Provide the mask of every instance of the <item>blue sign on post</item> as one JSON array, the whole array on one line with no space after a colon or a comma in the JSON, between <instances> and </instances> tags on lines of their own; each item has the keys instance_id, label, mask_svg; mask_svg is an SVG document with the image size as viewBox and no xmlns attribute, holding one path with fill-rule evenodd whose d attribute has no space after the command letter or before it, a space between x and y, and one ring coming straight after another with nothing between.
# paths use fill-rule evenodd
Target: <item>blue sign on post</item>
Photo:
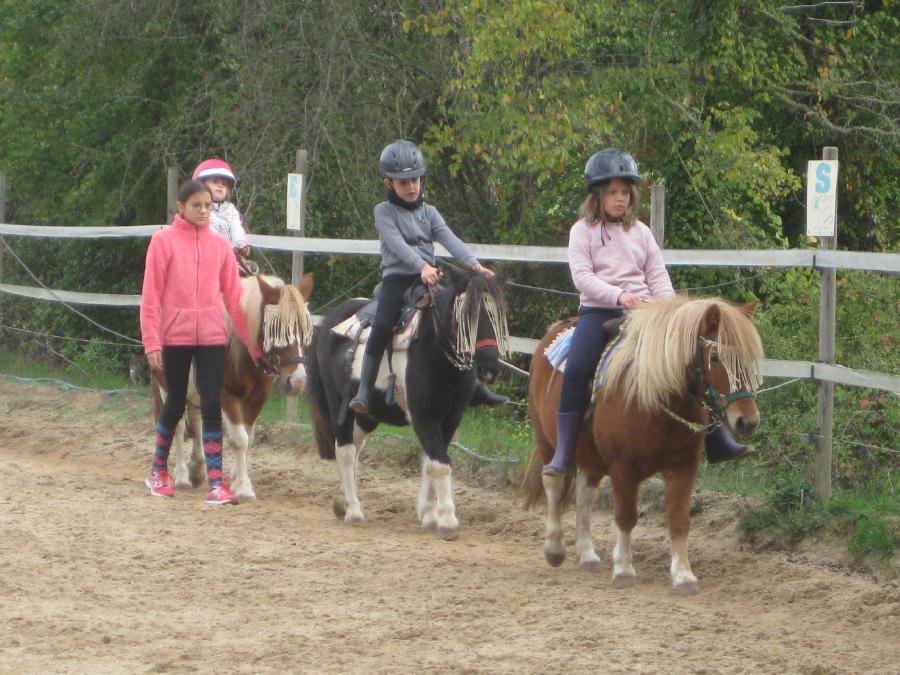
<instances>
[{"instance_id":1,"label":"blue sign on post","mask_svg":"<svg viewBox=\"0 0 900 675\"><path fill-rule=\"evenodd\" d=\"M831 160L817 160L808 162L808 170L806 187L807 197L806 205L807 217L807 225L806 232L807 236L826 237L834 237L836 230L836 215L838 162Z\"/></svg>"}]
</instances>

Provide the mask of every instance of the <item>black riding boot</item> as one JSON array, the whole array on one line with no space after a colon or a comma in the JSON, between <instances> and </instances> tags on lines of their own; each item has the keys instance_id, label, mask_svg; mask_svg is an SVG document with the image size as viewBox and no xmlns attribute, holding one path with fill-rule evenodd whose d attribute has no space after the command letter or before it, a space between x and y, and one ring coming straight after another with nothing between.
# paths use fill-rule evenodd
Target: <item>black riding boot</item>
<instances>
[{"instance_id":1,"label":"black riding boot","mask_svg":"<svg viewBox=\"0 0 900 675\"><path fill-rule=\"evenodd\" d=\"M359 386L356 395L353 400L349 403L349 407L355 412L368 415L369 413L369 401L376 377L380 366L381 358L365 353L362 363Z\"/></svg>"},{"instance_id":2,"label":"black riding boot","mask_svg":"<svg viewBox=\"0 0 900 675\"><path fill-rule=\"evenodd\" d=\"M556 412L557 432L557 441L555 451L550 463L544 466L542 470L543 475L552 476L563 476L569 471L574 469L575 463L575 447L582 421L582 411Z\"/></svg>"},{"instance_id":3,"label":"black riding boot","mask_svg":"<svg viewBox=\"0 0 900 675\"><path fill-rule=\"evenodd\" d=\"M705 441L706 454L708 462L712 464L741 458L755 453L753 446L742 444L736 441L725 424L721 424L707 434Z\"/></svg>"},{"instance_id":4,"label":"black riding boot","mask_svg":"<svg viewBox=\"0 0 900 675\"><path fill-rule=\"evenodd\" d=\"M487 386L482 384L478 384L475 389L470 399L469 407L473 407L481 405L488 406L498 406L509 402L509 397L497 394L489 390Z\"/></svg>"}]
</instances>

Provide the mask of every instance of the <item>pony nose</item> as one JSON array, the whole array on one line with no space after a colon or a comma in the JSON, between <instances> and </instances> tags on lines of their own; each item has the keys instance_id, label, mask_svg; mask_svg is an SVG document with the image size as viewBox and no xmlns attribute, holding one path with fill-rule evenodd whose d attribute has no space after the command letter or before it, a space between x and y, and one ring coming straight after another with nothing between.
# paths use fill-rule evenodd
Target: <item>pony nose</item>
<instances>
[{"instance_id":1,"label":"pony nose","mask_svg":"<svg viewBox=\"0 0 900 675\"><path fill-rule=\"evenodd\" d=\"M737 420L735 426L735 430L737 434L742 436L751 434L759 427L759 418L751 420L742 415Z\"/></svg>"},{"instance_id":2,"label":"pony nose","mask_svg":"<svg viewBox=\"0 0 900 675\"><path fill-rule=\"evenodd\" d=\"M476 370L477 379L484 384L491 384L494 380L496 376L496 372L494 369L485 367L477 367Z\"/></svg>"}]
</instances>

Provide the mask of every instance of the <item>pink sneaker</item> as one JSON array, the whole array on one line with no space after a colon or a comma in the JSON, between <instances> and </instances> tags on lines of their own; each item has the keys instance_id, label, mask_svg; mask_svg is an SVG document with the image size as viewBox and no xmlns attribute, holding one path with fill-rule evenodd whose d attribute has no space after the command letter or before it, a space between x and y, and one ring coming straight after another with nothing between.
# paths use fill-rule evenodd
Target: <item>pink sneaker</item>
<instances>
[{"instance_id":1,"label":"pink sneaker","mask_svg":"<svg viewBox=\"0 0 900 675\"><path fill-rule=\"evenodd\" d=\"M239 502L236 496L231 491L229 487L224 483L221 483L209 491L205 498L206 503L218 505L233 504L238 504Z\"/></svg>"},{"instance_id":2,"label":"pink sneaker","mask_svg":"<svg viewBox=\"0 0 900 675\"><path fill-rule=\"evenodd\" d=\"M174 497L175 492L174 481L166 471L151 470L149 477L145 480L145 484L149 489L152 496Z\"/></svg>"}]
</instances>

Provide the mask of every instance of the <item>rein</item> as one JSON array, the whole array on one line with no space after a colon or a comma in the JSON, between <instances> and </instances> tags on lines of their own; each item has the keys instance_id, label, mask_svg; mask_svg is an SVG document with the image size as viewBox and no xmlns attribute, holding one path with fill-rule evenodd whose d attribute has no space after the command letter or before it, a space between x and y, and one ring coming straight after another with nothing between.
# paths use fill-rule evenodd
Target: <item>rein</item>
<instances>
[{"instance_id":1,"label":"rein","mask_svg":"<svg viewBox=\"0 0 900 675\"><path fill-rule=\"evenodd\" d=\"M709 413L711 421L705 425L685 419L667 407L663 406L663 411L670 417L683 424L694 433L706 433L720 426L725 421L726 408L735 401L745 398L755 398L756 393L748 389L740 389L727 394L722 394L713 386L703 379L702 369L699 364L700 356L700 351L698 350L692 372L691 392L687 396ZM703 336L698 336L697 340L699 347L708 346L717 347L718 343ZM698 396L693 392L702 384L704 392L702 397ZM735 378L728 371L730 381Z\"/></svg>"}]
</instances>

